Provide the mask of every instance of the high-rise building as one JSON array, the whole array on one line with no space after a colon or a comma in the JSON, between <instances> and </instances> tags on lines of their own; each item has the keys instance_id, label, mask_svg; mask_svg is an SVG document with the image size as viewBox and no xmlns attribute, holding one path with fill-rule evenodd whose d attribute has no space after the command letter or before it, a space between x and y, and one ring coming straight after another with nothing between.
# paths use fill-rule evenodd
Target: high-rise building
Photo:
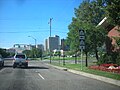
<instances>
[{"instance_id":1,"label":"high-rise building","mask_svg":"<svg viewBox=\"0 0 120 90\"><path fill-rule=\"evenodd\" d=\"M45 39L45 43L44 47L45 45L44 50L47 51L48 49L48 39Z\"/></svg>"},{"instance_id":2,"label":"high-rise building","mask_svg":"<svg viewBox=\"0 0 120 90\"><path fill-rule=\"evenodd\" d=\"M64 51L68 51L69 50L69 46L65 44L66 39L61 39L61 49Z\"/></svg>"},{"instance_id":3,"label":"high-rise building","mask_svg":"<svg viewBox=\"0 0 120 90\"><path fill-rule=\"evenodd\" d=\"M49 38L45 40L45 50L47 50L52 51L56 49L59 50L60 48L60 40L59 36L55 35L54 37L49 37Z\"/></svg>"}]
</instances>

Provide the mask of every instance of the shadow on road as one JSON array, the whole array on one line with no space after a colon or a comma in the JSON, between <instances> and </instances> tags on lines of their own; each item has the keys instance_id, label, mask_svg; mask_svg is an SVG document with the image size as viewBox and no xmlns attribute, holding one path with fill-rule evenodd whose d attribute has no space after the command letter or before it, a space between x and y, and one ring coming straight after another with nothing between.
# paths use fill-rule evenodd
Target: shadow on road
<instances>
[{"instance_id":1,"label":"shadow on road","mask_svg":"<svg viewBox=\"0 0 120 90\"><path fill-rule=\"evenodd\" d=\"M26 69L50 69L46 67L32 66L28 66L27 68L23 67L21 68Z\"/></svg>"},{"instance_id":2,"label":"shadow on road","mask_svg":"<svg viewBox=\"0 0 120 90\"><path fill-rule=\"evenodd\" d=\"M10 65L6 65L2 67L0 67L0 71L1 70L4 68L9 68L13 66Z\"/></svg>"},{"instance_id":3,"label":"shadow on road","mask_svg":"<svg viewBox=\"0 0 120 90\"><path fill-rule=\"evenodd\" d=\"M0 71L2 68L4 67L0 67Z\"/></svg>"},{"instance_id":4,"label":"shadow on road","mask_svg":"<svg viewBox=\"0 0 120 90\"><path fill-rule=\"evenodd\" d=\"M17 67L15 68L27 69L48 69L50 68L44 67L40 66L42 67L38 66L28 66L27 68L25 67ZM13 68L13 66L11 65L5 65L4 67L0 67L0 71L2 68Z\"/></svg>"},{"instance_id":5,"label":"shadow on road","mask_svg":"<svg viewBox=\"0 0 120 90\"><path fill-rule=\"evenodd\" d=\"M27 69L50 69L46 67L33 66L29 66L27 67L17 67L15 68Z\"/></svg>"}]
</instances>

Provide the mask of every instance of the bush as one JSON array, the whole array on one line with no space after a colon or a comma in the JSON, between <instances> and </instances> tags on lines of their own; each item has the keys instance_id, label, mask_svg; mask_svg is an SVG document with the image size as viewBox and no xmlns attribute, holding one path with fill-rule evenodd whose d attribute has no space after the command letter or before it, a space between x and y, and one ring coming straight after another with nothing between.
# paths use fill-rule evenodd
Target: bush
<instances>
[{"instance_id":1,"label":"bush","mask_svg":"<svg viewBox=\"0 0 120 90\"><path fill-rule=\"evenodd\" d=\"M120 54L119 54L116 59L116 63L120 66Z\"/></svg>"},{"instance_id":2,"label":"bush","mask_svg":"<svg viewBox=\"0 0 120 90\"><path fill-rule=\"evenodd\" d=\"M100 58L98 64L101 65L99 64L109 63L107 64L111 63L118 64L120 65L120 54L116 52L113 52L108 54L106 53L102 56Z\"/></svg>"},{"instance_id":3,"label":"bush","mask_svg":"<svg viewBox=\"0 0 120 90\"><path fill-rule=\"evenodd\" d=\"M99 64L110 63L112 62L112 56L108 55L109 54L104 54L104 55L100 57L98 64L101 65Z\"/></svg>"}]
</instances>

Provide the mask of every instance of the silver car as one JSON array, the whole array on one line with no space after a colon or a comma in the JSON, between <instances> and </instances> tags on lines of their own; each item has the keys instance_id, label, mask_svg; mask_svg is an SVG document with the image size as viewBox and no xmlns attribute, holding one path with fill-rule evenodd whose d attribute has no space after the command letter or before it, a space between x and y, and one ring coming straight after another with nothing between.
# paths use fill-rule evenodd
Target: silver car
<instances>
[{"instance_id":1,"label":"silver car","mask_svg":"<svg viewBox=\"0 0 120 90\"><path fill-rule=\"evenodd\" d=\"M2 55L0 55L0 67L3 67L4 65L4 61L2 57Z\"/></svg>"},{"instance_id":2,"label":"silver car","mask_svg":"<svg viewBox=\"0 0 120 90\"><path fill-rule=\"evenodd\" d=\"M28 60L26 55L22 53L18 53L16 54L15 54L13 62L13 68L18 67L16 66L20 66L21 68L21 66L28 67Z\"/></svg>"}]
</instances>

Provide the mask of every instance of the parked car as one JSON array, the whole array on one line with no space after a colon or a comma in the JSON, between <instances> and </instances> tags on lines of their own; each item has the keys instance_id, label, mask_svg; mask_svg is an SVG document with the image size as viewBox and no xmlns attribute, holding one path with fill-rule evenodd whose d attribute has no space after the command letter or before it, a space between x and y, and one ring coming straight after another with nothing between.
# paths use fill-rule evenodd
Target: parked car
<instances>
[{"instance_id":1,"label":"parked car","mask_svg":"<svg viewBox=\"0 0 120 90\"><path fill-rule=\"evenodd\" d=\"M2 55L0 55L0 67L3 67L4 65L4 58L3 60Z\"/></svg>"},{"instance_id":2,"label":"parked car","mask_svg":"<svg viewBox=\"0 0 120 90\"><path fill-rule=\"evenodd\" d=\"M22 53L18 53L16 54L15 54L13 62L13 68L18 67L16 66L23 67L21 66L28 67L28 59L26 55Z\"/></svg>"}]
</instances>

